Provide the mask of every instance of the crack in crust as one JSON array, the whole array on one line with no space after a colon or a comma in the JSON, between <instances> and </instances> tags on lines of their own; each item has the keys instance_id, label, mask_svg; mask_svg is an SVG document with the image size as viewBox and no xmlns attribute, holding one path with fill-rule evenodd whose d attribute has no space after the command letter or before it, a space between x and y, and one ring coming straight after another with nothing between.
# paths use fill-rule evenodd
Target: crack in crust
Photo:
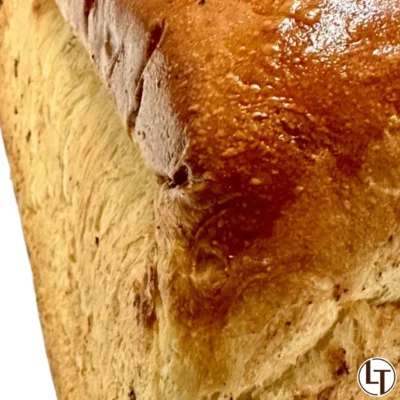
<instances>
[{"instance_id":1,"label":"crack in crust","mask_svg":"<svg viewBox=\"0 0 400 400\"><path fill-rule=\"evenodd\" d=\"M127 123L128 135L132 136L136 124L136 120L139 113L142 101L144 84L144 74L152 59L153 55L160 45L162 41L165 34L167 25L165 19L160 23L155 24L153 28L150 30L146 53L146 58L143 64L140 69L139 77L135 93L135 101L133 110L129 114L127 119Z\"/></svg>"},{"instance_id":2,"label":"crack in crust","mask_svg":"<svg viewBox=\"0 0 400 400\"><path fill-rule=\"evenodd\" d=\"M83 8L84 24L85 31L86 37L88 33L89 21L90 13L94 11L96 6L97 0L84 0L83 4Z\"/></svg>"},{"instance_id":3,"label":"crack in crust","mask_svg":"<svg viewBox=\"0 0 400 400\"><path fill-rule=\"evenodd\" d=\"M120 57L124 55L124 51L125 51L124 47L124 43L122 43L120 47L116 53L112 58L112 60L110 64L109 71L107 75L107 80L109 88L110 86L110 82L116 66L120 59ZM105 45L106 52L110 52L110 50L107 51L110 45L108 44L110 39L107 39L107 41Z\"/></svg>"}]
</instances>

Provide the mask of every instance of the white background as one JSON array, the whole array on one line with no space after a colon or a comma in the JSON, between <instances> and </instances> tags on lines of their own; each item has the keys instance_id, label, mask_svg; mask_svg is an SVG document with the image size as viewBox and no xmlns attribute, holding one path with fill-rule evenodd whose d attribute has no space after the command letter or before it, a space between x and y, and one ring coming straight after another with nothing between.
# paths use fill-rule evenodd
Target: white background
<instances>
[{"instance_id":1,"label":"white background","mask_svg":"<svg viewBox=\"0 0 400 400\"><path fill-rule=\"evenodd\" d=\"M36 304L31 271L22 231L20 219L12 186L8 164L0 131L0 400L55 400L56 398L45 351Z\"/></svg>"}]
</instances>

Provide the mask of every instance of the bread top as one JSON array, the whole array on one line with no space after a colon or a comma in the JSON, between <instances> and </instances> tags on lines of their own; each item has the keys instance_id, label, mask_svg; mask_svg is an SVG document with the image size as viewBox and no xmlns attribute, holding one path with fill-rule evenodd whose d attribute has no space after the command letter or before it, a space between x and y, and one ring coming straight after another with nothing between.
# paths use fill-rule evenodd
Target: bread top
<instances>
[{"instance_id":1,"label":"bread top","mask_svg":"<svg viewBox=\"0 0 400 400\"><path fill-rule=\"evenodd\" d=\"M251 1L193 0L70 1L58 0L61 9L77 30L113 94L128 129L159 178L160 192L156 202L157 257L135 301L140 321L160 332L160 351L166 359L190 358L193 371L182 371L182 361L169 365L171 385L178 385L181 398L190 387L185 384L190 374L194 387L219 387L224 381L229 388L263 386L275 381L330 330L342 310L357 299L394 298L395 294L375 277L381 256L388 260L396 250L400 210L398 205L400 113L400 4L397 0Z\"/></svg>"},{"instance_id":2,"label":"bread top","mask_svg":"<svg viewBox=\"0 0 400 400\"><path fill-rule=\"evenodd\" d=\"M208 229L225 258L233 258L256 240L266 240L271 236L275 222L306 189L312 192L333 189L316 180L316 187L310 187L311 176L336 183L357 180L370 142L380 142L391 117L399 114L400 92L399 52L400 34L398 27L400 4L397 0L358 1L354 0L265 1L179 0L175 1L143 0L111 2L104 0L76 0L66 3L60 0L61 8L78 30L114 94L118 107L131 133L142 149L146 159L160 177L160 181L191 199L190 208L216 208L210 212L219 215ZM329 157L332 170L324 176L318 160Z\"/></svg>"},{"instance_id":3,"label":"bread top","mask_svg":"<svg viewBox=\"0 0 400 400\"><path fill-rule=\"evenodd\" d=\"M265 219L267 226L255 228L251 217L247 218L248 230L268 231L284 204L296 198L296 188L321 151L328 151L336 159L338 174L355 176L362 162L369 141L381 138L389 118L398 112L400 76L398 69L400 3L394 0L358 1L353 0L265 1L180 0L176 1L144 0L118 1L114 6L105 0L77 0L65 4L60 0L62 6L89 46L93 58L111 87L120 110L132 134L142 147L146 158L159 175L168 180L172 186L185 186L189 195L192 188L200 188L203 195L215 201L226 195L252 202L260 200L262 209L267 200L273 210ZM168 107L159 103L166 90ZM244 245L233 242L232 252Z\"/></svg>"},{"instance_id":4,"label":"bread top","mask_svg":"<svg viewBox=\"0 0 400 400\"><path fill-rule=\"evenodd\" d=\"M169 99L179 130L162 134L170 129L166 115L157 137L148 137L137 129L138 141L155 141L142 146L149 149L149 160L158 173L174 181L174 172L180 171L175 178L179 184L205 182L207 186L242 194L272 194L281 188L286 194L293 191L293 185L306 168L314 164L313 157L322 149L330 151L337 159L340 171L351 174L361 164L363 151L371 139L379 139L388 119L398 111L399 91L398 57L400 34L397 24L400 6L396 0L372 1L344 0L268 1L246 0L228 2L220 0L196 1L189 0L167 1L153 0L117 1L114 9L106 0L76 0L69 3L69 15L90 47L92 56L102 69L107 68L106 78L112 88L120 109L129 127L133 126L137 116L157 123L154 114L169 111L153 109L150 116L140 111L140 104L147 92L151 92L150 83L139 81L153 78L148 70L154 52L161 53L166 82L158 82L159 93L166 87ZM126 38L125 32L136 26L144 38ZM183 164L188 166L189 180L183 179L185 174L180 168Z\"/></svg>"}]
</instances>

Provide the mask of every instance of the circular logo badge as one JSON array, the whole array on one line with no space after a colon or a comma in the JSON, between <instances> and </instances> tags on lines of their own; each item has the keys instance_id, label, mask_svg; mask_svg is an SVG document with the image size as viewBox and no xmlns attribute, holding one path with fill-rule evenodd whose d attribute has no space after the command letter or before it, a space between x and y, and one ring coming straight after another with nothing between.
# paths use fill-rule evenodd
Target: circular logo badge
<instances>
[{"instance_id":1,"label":"circular logo badge","mask_svg":"<svg viewBox=\"0 0 400 400\"><path fill-rule=\"evenodd\" d=\"M392 391L396 383L397 376L396 371L392 364L385 359L376 357L367 360L361 365L358 371L358 376L357 376L359 385L363 392L372 397L383 397Z\"/></svg>"}]
</instances>

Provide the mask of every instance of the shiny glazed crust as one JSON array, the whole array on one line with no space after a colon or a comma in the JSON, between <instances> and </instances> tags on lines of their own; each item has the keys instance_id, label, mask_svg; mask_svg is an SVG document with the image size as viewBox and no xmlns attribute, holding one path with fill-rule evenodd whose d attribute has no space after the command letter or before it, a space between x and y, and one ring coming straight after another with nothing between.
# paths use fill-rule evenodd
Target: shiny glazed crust
<instances>
[{"instance_id":1,"label":"shiny glazed crust","mask_svg":"<svg viewBox=\"0 0 400 400\"><path fill-rule=\"evenodd\" d=\"M185 233L160 210L160 219L184 242L183 246L196 256L193 264L181 266L185 271L184 284L190 284L188 273L198 262L196 249L201 242L212 243L212 256L221 265L218 293L211 287L199 292L212 292L212 300L201 299L193 310L180 310L179 315L196 318L201 314L225 314L238 290L238 285L260 273L267 273L268 279L285 275L295 270L323 270L330 275L334 270L323 258L330 246L337 247L346 235L341 224L336 227L339 237L334 240L335 222L316 214L326 205L336 200L345 218L352 219L346 204L358 215L357 195L365 203L364 191L370 186L370 149L382 144L385 130L389 129L399 112L400 80L398 51L400 39L396 16L400 16L400 6L397 1L247 1L168 2L151 0L127 2L79 1L59 3L65 15L77 29L113 94L130 133L139 144L148 163L156 172L165 189L162 197L176 205L176 218L184 225ZM348 240L356 240L357 233L353 227ZM243 259L252 264L244 272ZM366 225L378 233L371 220ZM348 260L350 251L340 254Z\"/></svg>"},{"instance_id":2,"label":"shiny glazed crust","mask_svg":"<svg viewBox=\"0 0 400 400\"><path fill-rule=\"evenodd\" d=\"M65 16L75 27L113 93L129 132L139 144L146 161L155 170L166 190L169 202L176 204L178 218L189 232L175 232L190 250L201 242L213 243L213 253L229 272L205 313L212 314L211 307L225 313L240 282L266 271L266 257L270 270L268 277L281 276L298 269L325 269L333 273L333 268L322 268L326 260L317 260L316 252L328 253L328 240L335 248L346 236L342 226L337 226L338 240L333 240L335 230L325 216L319 224L316 212L337 198L345 218L354 218L344 205L351 201L356 216L362 212L356 203L357 194L350 191L353 186L364 204L364 193L371 183L371 149L382 145L385 133L393 124L399 112L400 92L399 50L400 32L397 27L400 5L396 0L374 1L233 1L127 1L114 2L101 0L65 2L60 0L59 4ZM250 267L243 273L242 258L253 260ZM206 307L203 301L193 318ZM371 220L367 226L377 232ZM349 234L356 241L357 231ZM344 259L351 255L343 252Z\"/></svg>"}]
</instances>

